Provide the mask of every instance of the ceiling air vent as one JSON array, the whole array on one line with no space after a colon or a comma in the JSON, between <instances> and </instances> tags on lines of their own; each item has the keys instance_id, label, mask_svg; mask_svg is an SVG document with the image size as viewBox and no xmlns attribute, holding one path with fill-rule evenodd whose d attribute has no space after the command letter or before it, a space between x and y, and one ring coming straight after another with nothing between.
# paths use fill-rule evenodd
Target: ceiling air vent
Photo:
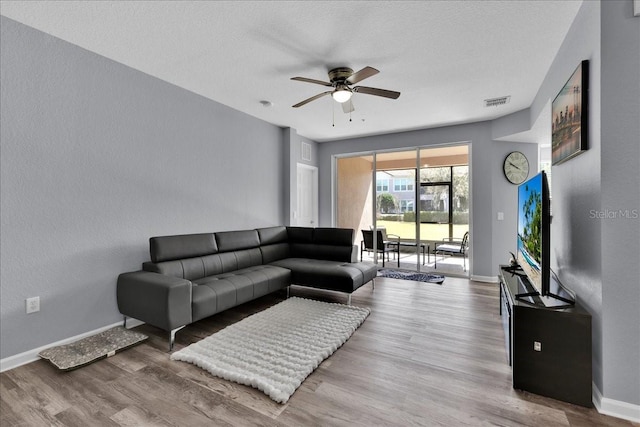
<instances>
[{"instance_id":1,"label":"ceiling air vent","mask_svg":"<svg viewBox=\"0 0 640 427\"><path fill-rule=\"evenodd\" d=\"M506 96L502 97L495 98L489 99L484 99L485 107L490 107L503 105L508 103L510 99L510 96Z\"/></svg>"}]
</instances>

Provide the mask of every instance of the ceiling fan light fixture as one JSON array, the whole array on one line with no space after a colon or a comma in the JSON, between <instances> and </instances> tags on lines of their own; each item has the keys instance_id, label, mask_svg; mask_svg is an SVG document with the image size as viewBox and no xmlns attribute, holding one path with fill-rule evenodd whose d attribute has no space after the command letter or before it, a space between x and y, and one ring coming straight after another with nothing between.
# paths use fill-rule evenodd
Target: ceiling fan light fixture
<instances>
[{"instance_id":1,"label":"ceiling fan light fixture","mask_svg":"<svg viewBox=\"0 0 640 427\"><path fill-rule=\"evenodd\" d=\"M334 100L340 103L342 103L346 102L351 98L352 94L352 92L348 90L343 88L339 88L332 92L332 96Z\"/></svg>"}]
</instances>

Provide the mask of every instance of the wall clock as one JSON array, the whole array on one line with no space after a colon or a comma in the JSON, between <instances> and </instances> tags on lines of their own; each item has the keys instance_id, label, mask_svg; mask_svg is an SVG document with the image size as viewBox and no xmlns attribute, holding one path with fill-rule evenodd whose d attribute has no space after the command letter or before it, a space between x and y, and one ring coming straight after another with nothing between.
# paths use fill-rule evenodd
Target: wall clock
<instances>
[{"instance_id":1,"label":"wall clock","mask_svg":"<svg viewBox=\"0 0 640 427\"><path fill-rule=\"evenodd\" d=\"M515 151L508 154L504 161L503 167L504 175L510 183L518 185L525 181L529 173L529 165L528 160L522 152Z\"/></svg>"}]
</instances>

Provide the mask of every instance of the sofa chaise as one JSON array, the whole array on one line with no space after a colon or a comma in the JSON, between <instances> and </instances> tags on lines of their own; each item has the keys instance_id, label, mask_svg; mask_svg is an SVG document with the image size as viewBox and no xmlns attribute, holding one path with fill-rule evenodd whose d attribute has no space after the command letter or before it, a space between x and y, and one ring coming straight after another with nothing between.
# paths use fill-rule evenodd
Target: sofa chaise
<instances>
[{"instance_id":1,"label":"sofa chaise","mask_svg":"<svg viewBox=\"0 0 640 427\"><path fill-rule=\"evenodd\" d=\"M280 226L248 230L155 237L150 238L150 261L143 263L142 270L120 274L117 283L117 303L126 323L127 317L134 318L169 332L169 350L173 348L176 332L189 324L275 291L286 288L293 284L346 293L350 305L352 292L371 281L373 287L377 269L374 263L357 262L357 247L353 245L354 230L339 228L313 228Z\"/></svg>"}]
</instances>

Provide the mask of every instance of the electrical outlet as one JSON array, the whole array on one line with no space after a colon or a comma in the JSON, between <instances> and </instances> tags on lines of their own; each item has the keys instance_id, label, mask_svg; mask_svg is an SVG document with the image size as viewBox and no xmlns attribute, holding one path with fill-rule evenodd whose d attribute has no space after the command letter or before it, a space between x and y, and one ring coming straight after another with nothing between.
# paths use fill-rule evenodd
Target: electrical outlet
<instances>
[{"instance_id":1,"label":"electrical outlet","mask_svg":"<svg viewBox=\"0 0 640 427\"><path fill-rule=\"evenodd\" d=\"M535 341L534 342L534 347L533 345L534 351L540 352L542 348L541 342Z\"/></svg>"},{"instance_id":2,"label":"electrical outlet","mask_svg":"<svg viewBox=\"0 0 640 427\"><path fill-rule=\"evenodd\" d=\"M40 311L40 298L38 297L31 297L33 298L28 298L24 301L26 301L26 313L28 314L38 312Z\"/></svg>"}]
</instances>

